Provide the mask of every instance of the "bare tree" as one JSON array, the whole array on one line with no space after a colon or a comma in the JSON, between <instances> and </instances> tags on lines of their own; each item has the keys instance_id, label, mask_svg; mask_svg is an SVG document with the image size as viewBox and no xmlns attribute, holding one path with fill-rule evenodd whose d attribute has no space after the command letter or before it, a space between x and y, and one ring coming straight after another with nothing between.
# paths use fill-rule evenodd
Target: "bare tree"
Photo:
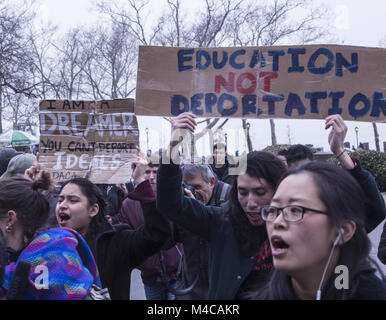
<instances>
[{"instance_id":1,"label":"bare tree","mask_svg":"<svg viewBox=\"0 0 386 320\"><path fill-rule=\"evenodd\" d=\"M58 43L52 45L55 47L57 56L55 68L55 74L53 74L51 83L57 99L79 99L82 95L86 94L82 89L82 80L84 65L81 40L82 32L78 27L67 32L62 40Z\"/></svg>"},{"instance_id":2,"label":"bare tree","mask_svg":"<svg viewBox=\"0 0 386 320\"><path fill-rule=\"evenodd\" d=\"M270 120L271 134L271 141L272 145L276 145L277 143L276 134L275 127L275 123L273 119L268 119Z\"/></svg>"},{"instance_id":3,"label":"bare tree","mask_svg":"<svg viewBox=\"0 0 386 320\"><path fill-rule=\"evenodd\" d=\"M292 144L291 139L291 132L289 122L287 125L287 130L288 144L290 145Z\"/></svg>"},{"instance_id":4,"label":"bare tree","mask_svg":"<svg viewBox=\"0 0 386 320\"><path fill-rule=\"evenodd\" d=\"M379 153L380 152L379 135L377 128L377 126L375 122L372 122L372 124L374 132L375 143L376 149Z\"/></svg>"},{"instance_id":5,"label":"bare tree","mask_svg":"<svg viewBox=\"0 0 386 320\"><path fill-rule=\"evenodd\" d=\"M34 91L37 84L32 74L33 66L31 63L31 44L27 35L31 25L34 16L31 4L25 1L22 4L13 2L11 5L9 1L0 0L0 134L3 130L2 118L3 119L10 102L15 100L11 95L23 95L27 97L36 97Z\"/></svg>"},{"instance_id":6,"label":"bare tree","mask_svg":"<svg viewBox=\"0 0 386 320\"><path fill-rule=\"evenodd\" d=\"M246 135L246 139L247 143L248 151L249 152L253 151L252 141L251 140L249 131L250 129L250 124L246 119L242 119L242 128L243 128Z\"/></svg>"},{"instance_id":7,"label":"bare tree","mask_svg":"<svg viewBox=\"0 0 386 320\"><path fill-rule=\"evenodd\" d=\"M126 5L121 6L119 2L113 2L102 0L97 3L97 6L102 13L107 14L114 24L123 24L129 31L133 35L137 38L138 44L143 45L154 45L154 40L159 32L161 32L166 19L163 15L160 17L156 18L156 24L151 27L148 27L154 19L148 19L152 8L149 4L149 1L139 0L129 0L125 1Z\"/></svg>"},{"instance_id":8,"label":"bare tree","mask_svg":"<svg viewBox=\"0 0 386 320\"><path fill-rule=\"evenodd\" d=\"M33 132L32 126L36 127L38 123L38 117L36 116L38 113L38 103L31 103L34 99L29 98L22 94L13 94L8 91L4 98L7 105L7 111L4 115L4 119L12 123L12 128L19 130L25 130Z\"/></svg>"},{"instance_id":9,"label":"bare tree","mask_svg":"<svg viewBox=\"0 0 386 320\"><path fill-rule=\"evenodd\" d=\"M213 0L205 0L205 9L198 14L199 18L190 28L190 32L192 36L191 44L200 47L207 47L223 45L226 41L229 35L225 26L230 23L232 16L237 16L237 14L241 9L241 5L242 1L224 0L217 1Z\"/></svg>"},{"instance_id":10,"label":"bare tree","mask_svg":"<svg viewBox=\"0 0 386 320\"><path fill-rule=\"evenodd\" d=\"M32 72L35 79L35 83L39 83L35 88L35 94L40 99L47 99L53 95L58 96L54 90L55 88L53 82L54 77L56 60L57 58L52 41L57 31L57 27L50 24L45 26L41 26L36 30L30 30L29 35L29 40L31 44L31 61L33 68Z\"/></svg>"},{"instance_id":11,"label":"bare tree","mask_svg":"<svg viewBox=\"0 0 386 320\"><path fill-rule=\"evenodd\" d=\"M233 36L233 45L238 46L271 46L280 43L288 42L290 40L294 43L302 44L309 43L319 40L329 35L326 26L326 19L328 16L328 10L323 6L316 6L314 1L300 0L276 0L272 1L245 1L243 9L229 20L227 27L229 34Z\"/></svg>"},{"instance_id":12,"label":"bare tree","mask_svg":"<svg viewBox=\"0 0 386 320\"><path fill-rule=\"evenodd\" d=\"M113 25L109 28L104 27L103 29L97 27L85 33L83 44L84 50L84 54L83 58L84 64L85 84L92 90L94 99L107 99L126 98L135 91L135 76L136 68L137 48L130 33L128 31L126 25L122 24Z\"/></svg>"}]
</instances>

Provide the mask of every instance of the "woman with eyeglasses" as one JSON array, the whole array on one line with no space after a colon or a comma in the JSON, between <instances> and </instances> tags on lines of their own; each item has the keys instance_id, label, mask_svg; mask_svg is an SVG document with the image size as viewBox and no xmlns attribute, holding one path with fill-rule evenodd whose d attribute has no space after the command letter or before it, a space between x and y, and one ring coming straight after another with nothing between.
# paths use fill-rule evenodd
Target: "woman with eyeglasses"
<instances>
[{"instance_id":1,"label":"woman with eyeglasses","mask_svg":"<svg viewBox=\"0 0 386 320\"><path fill-rule=\"evenodd\" d=\"M249 153L246 158L240 160L238 167L246 170L232 173L237 175L232 186L229 203L221 208L206 206L193 199L184 196L181 186L182 180L182 171L174 157L182 140L183 129L194 132L197 124L195 120L196 116L185 112L172 119L172 132L170 146L171 163L164 161L161 165L157 175L157 208L161 214L187 230L208 241L209 245L209 284L208 299L249 299L255 297L257 291L265 285L273 267L271 249L265 225L262 216L262 208L270 204L279 182L286 169L282 161L269 152L255 151ZM380 212L383 220L384 212L384 202L377 201L379 193L374 180L358 166L355 170L361 171L354 174L346 173L352 181L354 175L373 195L376 211ZM334 117L326 119L326 128L333 127L328 140L334 151L339 151L338 147L343 144L345 133L339 118ZM375 210L371 210L366 225L371 229L380 222L378 217L372 218ZM337 158L342 161L343 154L338 154ZM302 188L309 188L306 184Z\"/></svg>"},{"instance_id":2,"label":"woman with eyeglasses","mask_svg":"<svg viewBox=\"0 0 386 320\"><path fill-rule=\"evenodd\" d=\"M290 171L284 175L269 205L262 208L262 217L265 222L272 252L273 262L275 270L269 283L257 296L261 299L386 299L386 284L375 275L369 260L371 245L365 229L365 198L360 186L350 174L341 168L323 162L311 162L301 167Z\"/></svg>"}]
</instances>

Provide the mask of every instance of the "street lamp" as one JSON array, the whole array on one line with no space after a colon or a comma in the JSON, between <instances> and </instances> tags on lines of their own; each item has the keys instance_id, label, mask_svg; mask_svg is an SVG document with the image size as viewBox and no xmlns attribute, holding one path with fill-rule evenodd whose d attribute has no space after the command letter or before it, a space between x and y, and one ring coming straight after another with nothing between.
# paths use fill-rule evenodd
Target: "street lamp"
<instances>
[{"instance_id":1,"label":"street lamp","mask_svg":"<svg viewBox=\"0 0 386 320\"><path fill-rule=\"evenodd\" d=\"M358 134L359 128L356 126L354 129L356 133L356 138L357 150L359 145L358 142Z\"/></svg>"},{"instance_id":2,"label":"street lamp","mask_svg":"<svg viewBox=\"0 0 386 320\"><path fill-rule=\"evenodd\" d=\"M147 141L146 139L147 143L147 150L149 150L149 144L148 135L149 129L147 128L145 129L146 135L146 137Z\"/></svg>"},{"instance_id":3,"label":"street lamp","mask_svg":"<svg viewBox=\"0 0 386 320\"><path fill-rule=\"evenodd\" d=\"M247 135L249 139L249 134L250 124L248 121L246 124L247 134Z\"/></svg>"},{"instance_id":4,"label":"street lamp","mask_svg":"<svg viewBox=\"0 0 386 320\"><path fill-rule=\"evenodd\" d=\"M250 123L248 122L246 123L247 135L247 140L246 138L247 142L248 152L252 151L251 150L250 135L249 136Z\"/></svg>"}]
</instances>

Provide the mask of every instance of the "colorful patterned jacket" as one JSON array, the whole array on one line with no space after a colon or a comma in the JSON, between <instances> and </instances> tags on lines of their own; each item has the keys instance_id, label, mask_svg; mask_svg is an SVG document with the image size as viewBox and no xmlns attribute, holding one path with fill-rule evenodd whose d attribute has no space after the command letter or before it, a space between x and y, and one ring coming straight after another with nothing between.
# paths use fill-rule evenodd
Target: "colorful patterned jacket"
<instances>
[{"instance_id":1,"label":"colorful patterned jacket","mask_svg":"<svg viewBox=\"0 0 386 320\"><path fill-rule=\"evenodd\" d=\"M24 249L15 263L11 263L6 266L3 287L5 294L9 288L13 274L19 261L23 260L31 263L31 268L29 276L29 280L25 292L25 300L34 300L38 299L47 300L63 300L86 299L92 285L94 284L101 287L98 271L94 258L86 242L76 231L66 228L54 228L41 233Z\"/></svg>"}]
</instances>

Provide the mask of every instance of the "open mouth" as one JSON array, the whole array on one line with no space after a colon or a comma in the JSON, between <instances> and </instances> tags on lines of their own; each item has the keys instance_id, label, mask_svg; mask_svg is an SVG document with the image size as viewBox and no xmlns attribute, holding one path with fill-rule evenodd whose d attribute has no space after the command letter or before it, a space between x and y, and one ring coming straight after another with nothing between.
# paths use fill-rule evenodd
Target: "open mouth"
<instances>
[{"instance_id":1,"label":"open mouth","mask_svg":"<svg viewBox=\"0 0 386 320\"><path fill-rule=\"evenodd\" d=\"M59 223L61 224L65 223L71 218L70 215L64 212L60 212L58 215L59 219Z\"/></svg>"},{"instance_id":2,"label":"open mouth","mask_svg":"<svg viewBox=\"0 0 386 320\"><path fill-rule=\"evenodd\" d=\"M280 256L286 253L289 248L289 246L281 237L277 236L272 236L271 239L272 254L275 258L276 257Z\"/></svg>"},{"instance_id":3,"label":"open mouth","mask_svg":"<svg viewBox=\"0 0 386 320\"><path fill-rule=\"evenodd\" d=\"M250 221L257 222L262 221L261 214L260 212L248 212L246 213Z\"/></svg>"}]
</instances>

